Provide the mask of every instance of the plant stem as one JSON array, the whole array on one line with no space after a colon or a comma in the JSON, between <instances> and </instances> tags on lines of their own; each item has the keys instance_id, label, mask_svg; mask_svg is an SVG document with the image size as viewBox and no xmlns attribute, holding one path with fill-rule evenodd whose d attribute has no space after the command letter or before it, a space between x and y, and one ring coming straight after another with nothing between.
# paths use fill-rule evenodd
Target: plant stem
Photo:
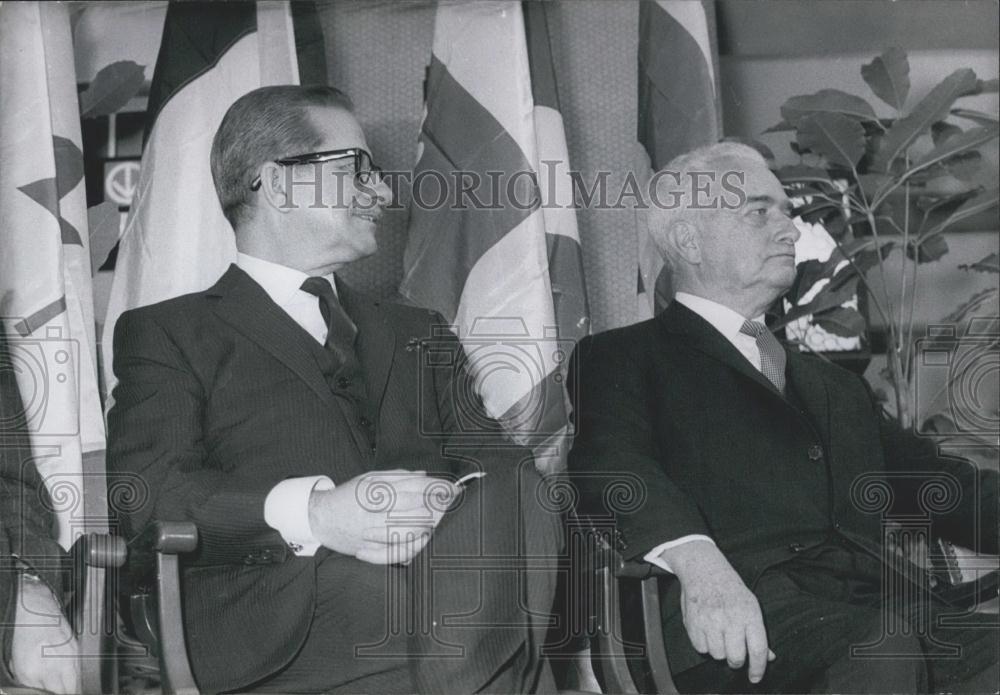
<instances>
[{"instance_id":1,"label":"plant stem","mask_svg":"<svg viewBox=\"0 0 1000 695\"><path fill-rule=\"evenodd\" d=\"M901 378L908 379L907 358L909 347L906 337L908 332L904 320L906 309L907 281L907 253L909 246L910 217L909 213L910 195L910 186L908 182L904 187L904 216L902 233L903 237L903 255L901 263L901 271L900 286L901 292L898 316L898 334L903 338L901 348L901 362L904 371L900 374ZM915 256L914 265L919 264L919 246L914 251ZM909 158L908 153L905 157L905 165L909 167ZM911 296L911 305L915 298Z\"/></svg>"}]
</instances>

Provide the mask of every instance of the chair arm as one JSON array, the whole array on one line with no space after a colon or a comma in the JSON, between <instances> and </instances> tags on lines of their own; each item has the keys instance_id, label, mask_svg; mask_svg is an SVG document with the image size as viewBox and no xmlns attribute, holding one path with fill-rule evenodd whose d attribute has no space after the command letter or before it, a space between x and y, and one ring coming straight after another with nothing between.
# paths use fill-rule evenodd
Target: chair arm
<instances>
[{"instance_id":1,"label":"chair arm","mask_svg":"<svg viewBox=\"0 0 1000 695\"><path fill-rule=\"evenodd\" d=\"M196 549L198 541L198 533L196 525L190 522L164 521L151 523L138 538L133 542L133 546L141 551L149 551L174 555L192 552Z\"/></svg>"},{"instance_id":2,"label":"chair arm","mask_svg":"<svg viewBox=\"0 0 1000 695\"><path fill-rule=\"evenodd\" d=\"M125 540L120 537L102 533L89 533L79 537L71 549L71 557L81 560L90 567L106 568L120 568L124 563L127 556L127 548Z\"/></svg>"},{"instance_id":3,"label":"chair arm","mask_svg":"<svg viewBox=\"0 0 1000 695\"><path fill-rule=\"evenodd\" d=\"M198 543L198 530L194 523L160 521L150 525L132 544L131 564L140 574L140 580L130 593L130 606L134 625L139 637L159 656L161 683L163 693L198 693L197 687L189 663L184 632L181 596L179 555L195 551ZM154 576L155 590L150 586Z\"/></svg>"},{"instance_id":4,"label":"chair arm","mask_svg":"<svg viewBox=\"0 0 1000 695\"><path fill-rule=\"evenodd\" d=\"M670 577L674 576L672 573L668 572L660 567L641 559L636 559L625 561L619 557L619 564L616 572L616 576L622 578L643 580L654 577Z\"/></svg>"}]
</instances>

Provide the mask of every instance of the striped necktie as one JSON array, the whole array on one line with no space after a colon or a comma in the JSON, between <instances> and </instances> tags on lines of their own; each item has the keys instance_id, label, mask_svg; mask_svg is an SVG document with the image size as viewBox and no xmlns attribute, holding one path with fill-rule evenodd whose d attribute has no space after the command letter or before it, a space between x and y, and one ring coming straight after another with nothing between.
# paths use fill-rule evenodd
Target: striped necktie
<instances>
[{"instance_id":1,"label":"striped necktie","mask_svg":"<svg viewBox=\"0 0 1000 695\"><path fill-rule=\"evenodd\" d=\"M327 325L328 331L325 345L330 350L345 364L356 359L353 347L357 334L357 328L345 311L339 301L337 295L329 281L322 277L313 276L306 279L301 286L302 290L318 297L320 310L323 318Z\"/></svg>"},{"instance_id":2,"label":"striped necktie","mask_svg":"<svg viewBox=\"0 0 1000 695\"><path fill-rule=\"evenodd\" d=\"M746 320L741 327L740 332L754 338L760 354L761 371L764 375L776 388L779 392L784 393L785 385L785 377L786 355L782 346L767 327L761 322Z\"/></svg>"}]
</instances>

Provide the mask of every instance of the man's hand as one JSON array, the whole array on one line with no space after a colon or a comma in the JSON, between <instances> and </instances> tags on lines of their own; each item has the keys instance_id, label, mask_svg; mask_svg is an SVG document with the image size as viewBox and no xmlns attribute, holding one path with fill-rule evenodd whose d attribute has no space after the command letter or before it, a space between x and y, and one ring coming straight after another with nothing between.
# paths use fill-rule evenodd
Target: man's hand
<instances>
[{"instance_id":1,"label":"man's hand","mask_svg":"<svg viewBox=\"0 0 1000 695\"><path fill-rule=\"evenodd\" d=\"M81 691L78 657L78 645L67 620L63 617L60 605L46 584L36 579L26 578L20 581L20 590L17 595L16 623L12 632L12 645L11 670L16 680L22 685L58 693L77 693ZM54 620L58 615L58 624L38 624Z\"/></svg>"},{"instance_id":2,"label":"man's hand","mask_svg":"<svg viewBox=\"0 0 1000 695\"><path fill-rule=\"evenodd\" d=\"M370 473L358 476L330 490L313 490L309 502L309 521L315 537L327 548L372 564L407 564L424 548L448 507L461 490L449 481L427 476L425 472L398 469Z\"/></svg>"},{"instance_id":3,"label":"man's hand","mask_svg":"<svg viewBox=\"0 0 1000 695\"><path fill-rule=\"evenodd\" d=\"M725 659L731 668L741 668L749 657L748 677L751 683L758 683L763 677L767 663L776 657L769 648L760 608L756 598L715 545L708 542L695 540L664 550L661 556L671 567L681 583L681 604L684 624L693 647L701 654L707 653L717 660Z\"/></svg>"}]
</instances>

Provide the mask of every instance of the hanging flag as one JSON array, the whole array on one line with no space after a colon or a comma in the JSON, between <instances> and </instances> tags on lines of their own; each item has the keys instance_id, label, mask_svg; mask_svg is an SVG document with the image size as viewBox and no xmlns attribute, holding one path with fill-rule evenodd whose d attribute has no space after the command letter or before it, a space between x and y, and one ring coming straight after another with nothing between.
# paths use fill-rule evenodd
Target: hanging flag
<instances>
[{"instance_id":1,"label":"hanging flag","mask_svg":"<svg viewBox=\"0 0 1000 695\"><path fill-rule=\"evenodd\" d=\"M115 321L124 311L209 287L237 257L233 230L221 212L210 171L211 141L228 107L239 97L260 86L298 83L298 66L289 2L182 2L169 4L147 109L146 136L138 184L118 250L113 282L102 337L103 376L109 403L114 382L112 346Z\"/></svg>"},{"instance_id":2,"label":"hanging flag","mask_svg":"<svg viewBox=\"0 0 1000 695\"><path fill-rule=\"evenodd\" d=\"M545 236L554 310L560 338L578 340L589 333L590 321L581 250L567 145L551 48L547 14L551 6L543 2L529 0L522 2L533 100L538 181L540 189Z\"/></svg>"},{"instance_id":3,"label":"hanging flag","mask_svg":"<svg viewBox=\"0 0 1000 695\"><path fill-rule=\"evenodd\" d=\"M558 115L547 30L542 23L532 22L534 71L530 61L521 4L517 2L442 3L437 6L433 50L426 83L426 113L419 142L401 294L416 304L435 309L452 322L462 344L479 393L489 414L501 421L515 440L535 446L538 467L549 472L560 467L560 449L568 429L563 370L577 338L587 332L589 322L579 254L579 241L569 185L565 139ZM533 94L532 75L540 82ZM547 178L540 186L538 170Z\"/></svg>"},{"instance_id":4,"label":"hanging flag","mask_svg":"<svg viewBox=\"0 0 1000 695\"><path fill-rule=\"evenodd\" d=\"M66 4L29 2L0 4L0 93L4 94L0 117L0 281L0 315L8 344L0 367L14 371L30 439L34 464L49 490L58 518L57 541L67 550L79 534L106 529L106 511L103 484L83 486L85 478L103 483L105 435L97 382L94 318L80 122L70 23Z\"/></svg>"},{"instance_id":5,"label":"hanging flag","mask_svg":"<svg viewBox=\"0 0 1000 695\"><path fill-rule=\"evenodd\" d=\"M717 53L712 38L715 32L711 0L643 0L640 5L638 61L638 139L648 154L652 171L659 170L675 157L696 147L717 142L721 135L721 115L717 85ZM664 262L641 217L638 226L639 264L637 294L637 310L639 321L661 311L672 297L669 275L664 272Z\"/></svg>"}]
</instances>

